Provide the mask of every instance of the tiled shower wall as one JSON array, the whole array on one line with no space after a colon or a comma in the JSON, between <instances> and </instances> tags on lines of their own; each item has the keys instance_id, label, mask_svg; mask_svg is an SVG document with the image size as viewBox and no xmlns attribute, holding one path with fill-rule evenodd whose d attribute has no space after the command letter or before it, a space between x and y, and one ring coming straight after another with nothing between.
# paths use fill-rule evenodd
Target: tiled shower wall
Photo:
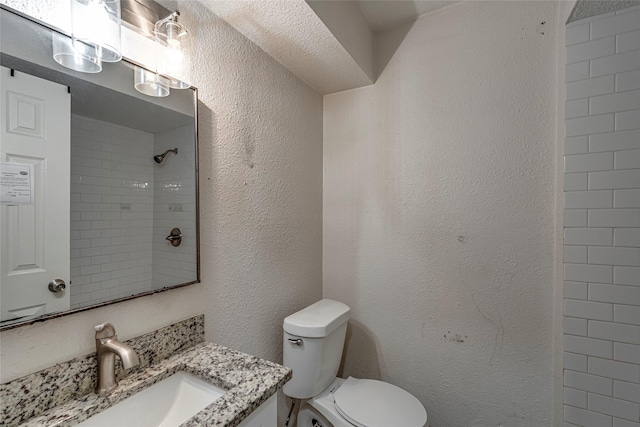
<instances>
[{"instance_id":1,"label":"tiled shower wall","mask_svg":"<svg viewBox=\"0 0 640 427\"><path fill-rule=\"evenodd\" d=\"M640 8L635 7L568 24L566 35L566 103L564 257L564 414L565 426L604 427L640 427Z\"/></svg>"},{"instance_id":2,"label":"tiled shower wall","mask_svg":"<svg viewBox=\"0 0 640 427\"><path fill-rule=\"evenodd\" d=\"M162 153L168 149L178 148L178 155L169 153L163 162L155 166L154 176L153 271L153 288L156 289L196 280L197 265L196 260L197 247L196 240L196 206L194 202L196 193L195 177L196 171L195 159L194 128L192 125L154 134L155 153ZM171 245L166 239L173 227L179 228L183 237L181 245L177 247Z\"/></svg>"},{"instance_id":3,"label":"tiled shower wall","mask_svg":"<svg viewBox=\"0 0 640 427\"><path fill-rule=\"evenodd\" d=\"M153 171L154 139L152 134L77 115L72 115L71 150L71 309L78 308L125 296L151 289L153 202Z\"/></svg>"}]
</instances>

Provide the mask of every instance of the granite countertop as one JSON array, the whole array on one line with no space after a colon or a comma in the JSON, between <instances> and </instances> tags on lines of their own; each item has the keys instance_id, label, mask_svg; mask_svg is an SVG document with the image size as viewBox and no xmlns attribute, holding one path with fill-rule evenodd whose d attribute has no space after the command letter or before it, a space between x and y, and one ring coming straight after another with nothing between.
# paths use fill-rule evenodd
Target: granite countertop
<instances>
[{"instance_id":1,"label":"granite countertop","mask_svg":"<svg viewBox=\"0 0 640 427\"><path fill-rule=\"evenodd\" d=\"M291 378L292 372L289 368L215 344L204 342L185 350L129 375L120 380L118 388L108 395L101 397L91 393L80 398L54 407L39 416L30 419L20 426L61 427L72 426L146 388L166 378L179 371L186 371L228 391L180 427L213 426L236 426L278 390Z\"/></svg>"}]
</instances>

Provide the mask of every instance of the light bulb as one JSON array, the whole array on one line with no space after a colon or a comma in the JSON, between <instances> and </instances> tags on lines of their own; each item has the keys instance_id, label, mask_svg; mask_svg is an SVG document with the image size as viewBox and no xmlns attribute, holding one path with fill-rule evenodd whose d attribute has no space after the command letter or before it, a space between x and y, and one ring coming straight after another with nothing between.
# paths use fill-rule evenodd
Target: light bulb
<instances>
[{"instance_id":1,"label":"light bulb","mask_svg":"<svg viewBox=\"0 0 640 427\"><path fill-rule=\"evenodd\" d=\"M167 77L168 85L172 88L183 89L190 86L190 68L189 47L190 35L188 30L176 21L179 14L175 13L155 24L155 32L157 43L157 56L158 54L157 70L160 74Z\"/></svg>"},{"instance_id":2,"label":"light bulb","mask_svg":"<svg viewBox=\"0 0 640 427\"><path fill-rule=\"evenodd\" d=\"M90 44L101 48L100 52L101 60L109 62L115 62L120 60L122 56L120 50L121 45L120 34L120 23L121 9L119 0L71 0L72 25L74 45L78 43Z\"/></svg>"}]
</instances>

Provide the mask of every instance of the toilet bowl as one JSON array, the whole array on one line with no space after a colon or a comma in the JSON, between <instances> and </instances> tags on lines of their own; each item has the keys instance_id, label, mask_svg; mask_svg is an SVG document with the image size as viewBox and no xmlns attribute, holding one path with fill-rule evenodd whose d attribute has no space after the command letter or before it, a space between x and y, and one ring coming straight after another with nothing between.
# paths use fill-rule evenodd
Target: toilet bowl
<instances>
[{"instance_id":1,"label":"toilet bowl","mask_svg":"<svg viewBox=\"0 0 640 427\"><path fill-rule=\"evenodd\" d=\"M336 377L343 350L347 323L350 316L350 308L344 304L333 300L324 299L285 318L283 325L283 363L293 369L293 377L283 388L284 394L294 399L301 399L302 403L298 415L297 427L425 427L427 420L427 413L420 401L408 392L394 385L376 380L350 378L344 379Z\"/></svg>"}]
</instances>

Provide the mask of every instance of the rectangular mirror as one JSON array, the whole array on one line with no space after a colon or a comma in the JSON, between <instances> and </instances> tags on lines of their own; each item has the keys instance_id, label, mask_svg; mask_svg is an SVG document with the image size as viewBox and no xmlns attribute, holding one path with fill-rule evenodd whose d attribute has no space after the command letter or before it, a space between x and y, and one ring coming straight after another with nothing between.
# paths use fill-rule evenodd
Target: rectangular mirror
<instances>
[{"instance_id":1,"label":"rectangular mirror","mask_svg":"<svg viewBox=\"0 0 640 427\"><path fill-rule=\"evenodd\" d=\"M80 73L61 66L52 59L52 40L66 37L3 6L0 19L1 83L0 176L1 180L0 227L1 264L0 279L1 330L199 282L197 95L195 88L172 90L167 97L151 97L134 90L134 64L124 61L103 64L102 71L94 74Z\"/></svg>"}]
</instances>

